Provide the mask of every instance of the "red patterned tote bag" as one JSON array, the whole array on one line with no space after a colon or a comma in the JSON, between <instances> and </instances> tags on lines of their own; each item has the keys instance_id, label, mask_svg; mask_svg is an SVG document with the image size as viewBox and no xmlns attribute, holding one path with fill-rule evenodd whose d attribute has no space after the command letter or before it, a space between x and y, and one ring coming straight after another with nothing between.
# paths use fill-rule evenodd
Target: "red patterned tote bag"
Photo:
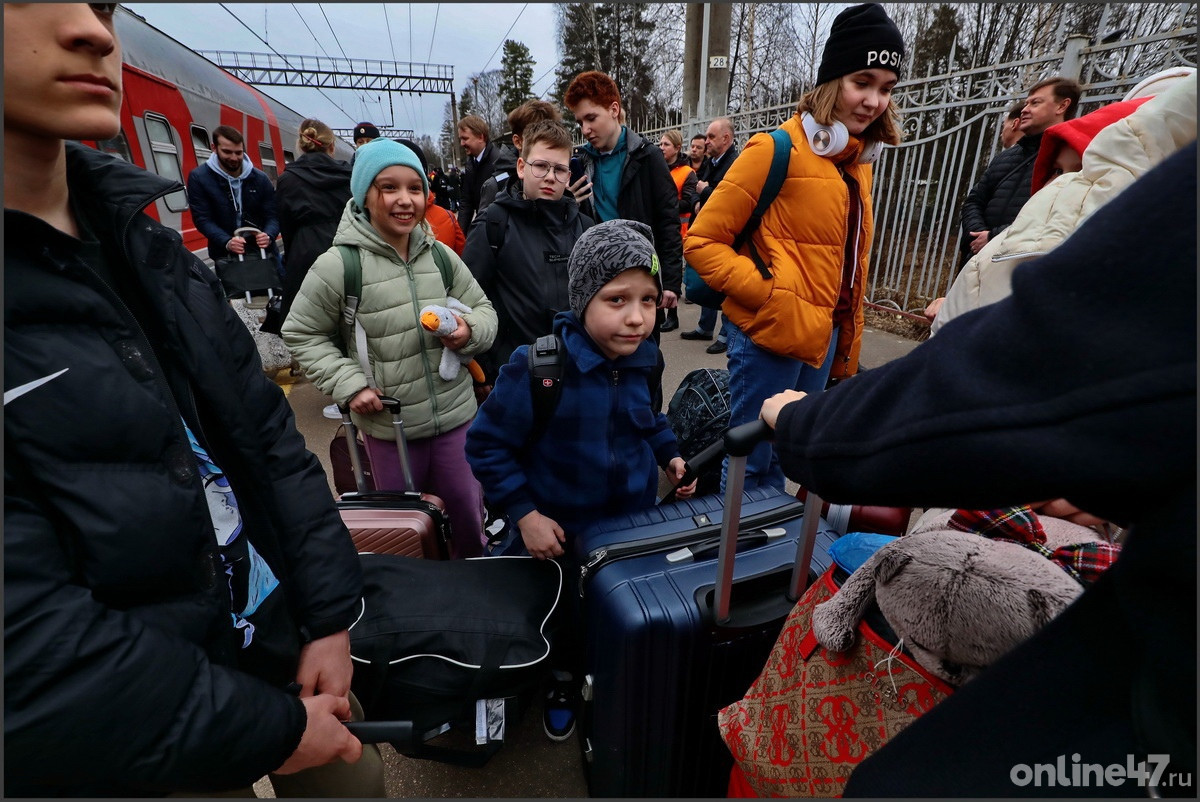
<instances>
[{"instance_id":1,"label":"red patterned tote bag","mask_svg":"<svg viewBox=\"0 0 1200 802\"><path fill-rule=\"evenodd\" d=\"M742 699L719 711L719 728L749 789L761 797L840 797L853 769L906 726L951 693L953 688L928 673L869 624L869 614L859 623L856 644L846 653L831 652L820 645L811 629L812 610L838 591L830 568L808 589L789 615L763 670Z\"/></svg>"}]
</instances>

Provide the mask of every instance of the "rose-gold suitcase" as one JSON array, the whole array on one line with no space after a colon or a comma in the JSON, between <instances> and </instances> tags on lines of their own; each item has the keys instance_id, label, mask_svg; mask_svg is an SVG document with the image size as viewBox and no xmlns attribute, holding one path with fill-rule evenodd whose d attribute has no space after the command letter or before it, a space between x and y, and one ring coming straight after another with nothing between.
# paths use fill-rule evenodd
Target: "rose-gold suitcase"
<instances>
[{"instance_id":1,"label":"rose-gold suitcase","mask_svg":"<svg viewBox=\"0 0 1200 802\"><path fill-rule=\"evenodd\" d=\"M342 494L337 502L341 518L349 530L358 551L435 559L447 559L449 555L450 525L443 500L434 495L417 492L414 488L399 401L392 397L380 396L385 408L391 412L396 435L396 445L405 482L404 491L377 490L370 487L364 476L356 429L351 419L348 408L341 408L347 444L358 490Z\"/></svg>"}]
</instances>

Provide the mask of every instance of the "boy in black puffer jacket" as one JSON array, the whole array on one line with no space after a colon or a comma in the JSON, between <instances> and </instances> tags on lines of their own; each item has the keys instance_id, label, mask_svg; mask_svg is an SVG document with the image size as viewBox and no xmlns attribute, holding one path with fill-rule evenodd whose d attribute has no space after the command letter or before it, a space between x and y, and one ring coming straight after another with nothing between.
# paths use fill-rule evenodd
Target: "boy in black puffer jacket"
<instances>
[{"instance_id":1,"label":"boy in black puffer jacket","mask_svg":"<svg viewBox=\"0 0 1200 802\"><path fill-rule=\"evenodd\" d=\"M111 4L4 5L5 252L4 371L5 793L14 796L133 796L243 791L270 771L290 776L291 784L275 785L277 795L383 796L383 767L340 722L351 718L349 628L357 616L363 581L357 555L333 504L321 465L305 447L283 393L264 376L252 339L226 299L213 273L184 247L179 235L145 214L155 199L184 188L119 159L67 140L105 140L119 133L122 69L113 15L126 12Z\"/></svg>"},{"instance_id":2,"label":"boy in black puffer jacket","mask_svg":"<svg viewBox=\"0 0 1200 802\"><path fill-rule=\"evenodd\" d=\"M479 360L491 385L500 369L518 346L533 343L539 336L550 333L555 315L568 308L567 287L567 263L577 239L595 222L581 211L573 198L563 195L569 179L570 135L562 124L555 121L543 121L532 125L524 132L521 155L516 166L518 181L508 183L504 191L474 220L462 257L496 309L499 327L492 349Z\"/></svg>"}]
</instances>

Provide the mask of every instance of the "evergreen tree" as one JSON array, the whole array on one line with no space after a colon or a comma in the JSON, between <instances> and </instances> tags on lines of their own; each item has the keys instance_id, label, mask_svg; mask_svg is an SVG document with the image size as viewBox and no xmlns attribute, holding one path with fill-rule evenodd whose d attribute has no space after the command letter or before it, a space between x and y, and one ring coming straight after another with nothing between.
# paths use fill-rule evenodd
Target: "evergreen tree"
<instances>
[{"instance_id":1,"label":"evergreen tree","mask_svg":"<svg viewBox=\"0 0 1200 802\"><path fill-rule=\"evenodd\" d=\"M500 93L503 109L506 114L528 99L533 97L532 89L533 69L534 62L531 57L529 48L524 44L513 40L506 40L503 45L503 54L501 66Z\"/></svg>"},{"instance_id":2,"label":"evergreen tree","mask_svg":"<svg viewBox=\"0 0 1200 802\"><path fill-rule=\"evenodd\" d=\"M649 62L650 44L656 24L648 17L648 6L642 3L566 3L558 6L558 28L563 59L556 73L555 99L560 102L571 80L582 71L597 70L605 72L616 82L629 120L641 119L648 111L648 99L654 84L654 72ZM566 117L571 120L570 110L564 110Z\"/></svg>"},{"instance_id":3,"label":"evergreen tree","mask_svg":"<svg viewBox=\"0 0 1200 802\"><path fill-rule=\"evenodd\" d=\"M929 25L918 33L912 49L912 76L923 77L928 74L939 75L953 71L956 67L949 62L951 51L955 51L955 64L967 64L971 62L970 54L962 47L962 42L958 41L961 27L956 9L943 2L934 8Z\"/></svg>"}]
</instances>

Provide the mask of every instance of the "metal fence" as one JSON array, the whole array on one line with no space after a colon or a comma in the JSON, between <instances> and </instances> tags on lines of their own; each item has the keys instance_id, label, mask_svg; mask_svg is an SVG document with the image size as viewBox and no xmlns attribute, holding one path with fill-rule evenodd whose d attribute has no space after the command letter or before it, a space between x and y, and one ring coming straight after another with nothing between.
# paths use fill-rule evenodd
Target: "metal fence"
<instances>
[{"instance_id":1,"label":"metal fence","mask_svg":"<svg viewBox=\"0 0 1200 802\"><path fill-rule=\"evenodd\" d=\"M1044 77L1059 75L1077 78L1084 89L1079 113L1087 113L1104 104L1119 100L1142 79L1166 67L1195 66L1197 30L1196 26L1090 47L1086 36L1070 37L1063 51L1020 61L901 81L891 97L902 117L904 140L899 146L887 148L874 170L873 199L876 234L871 256L867 302L917 314L933 299L945 294L959 267L959 217L964 196L1000 148L999 133L1006 110L1013 101L1024 98L1028 87ZM740 149L754 133L773 130L794 113L795 103L730 114ZM653 141L669 128L683 130L685 143L693 133L703 133L712 118L684 118L680 115L637 130Z\"/></svg>"}]
</instances>

